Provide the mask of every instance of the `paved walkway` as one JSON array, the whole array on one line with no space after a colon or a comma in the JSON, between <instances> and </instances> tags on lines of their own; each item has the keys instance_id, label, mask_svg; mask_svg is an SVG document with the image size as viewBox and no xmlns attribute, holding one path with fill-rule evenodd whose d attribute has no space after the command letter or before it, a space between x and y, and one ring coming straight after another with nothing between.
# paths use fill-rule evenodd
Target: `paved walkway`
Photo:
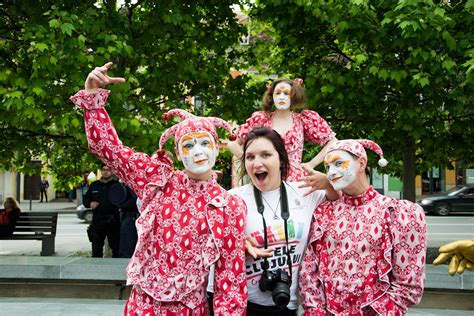
<instances>
[{"instance_id":1,"label":"paved walkway","mask_svg":"<svg viewBox=\"0 0 474 316\"><path fill-rule=\"evenodd\" d=\"M65 315L70 316L102 316L123 315L125 301L117 300L72 299L58 299L36 298L11 298L5 297L0 299L0 316L29 316L33 315L38 316L61 316ZM457 310L412 309L406 314L409 316L439 316L443 315L448 316L472 316L474 312Z\"/></svg>"},{"instance_id":2,"label":"paved walkway","mask_svg":"<svg viewBox=\"0 0 474 316\"><path fill-rule=\"evenodd\" d=\"M40 203L39 200L28 201L21 201L20 206L21 210L26 212L31 211L56 211L62 213L75 213L77 206L76 199L72 202L68 202L67 199L56 199L46 203Z\"/></svg>"}]
</instances>

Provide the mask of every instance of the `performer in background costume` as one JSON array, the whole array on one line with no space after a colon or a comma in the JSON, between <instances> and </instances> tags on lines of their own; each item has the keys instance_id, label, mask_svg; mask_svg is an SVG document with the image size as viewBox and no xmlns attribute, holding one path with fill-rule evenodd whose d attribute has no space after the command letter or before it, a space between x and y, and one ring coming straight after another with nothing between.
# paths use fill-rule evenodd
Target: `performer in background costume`
<instances>
[{"instance_id":1,"label":"performer in background costume","mask_svg":"<svg viewBox=\"0 0 474 316\"><path fill-rule=\"evenodd\" d=\"M426 223L424 213L421 207L411 202L403 200L398 201L380 194L368 184L366 175L367 157L364 147L374 150L382 158L378 164L384 167L387 163L379 146L374 142L367 140L340 140L329 146L324 162L328 178L334 189L343 191L342 197L335 201L328 201L320 205L315 211L307 248L303 260L300 276L300 292L305 315L404 315L408 307L419 303L423 294L426 248Z\"/></svg>"},{"instance_id":2,"label":"performer in background costume","mask_svg":"<svg viewBox=\"0 0 474 316\"><path fill-rule=\"evenodd\" d=\"M284 141L286 150L290 161L290 167L287 181L293 182L298 181L305 173L304 167L309 171L322 162L324 156L325 148L329 143L336 140L336 135L325 120L316 112L311 110L304 110L300 112L294 112L299 107L305 104L306 100L304 90L302 86L303 80L299 79L292 80L288 79L277 79L268 87L263 99L262 111L254 112L246 122L238 127L237 137L237 141L228 144L228 148L238 157L242 157L242 150L241 146L247 138L250 131L258 127L267 127L276 131L280 134ZM320 145L323 149L310 162L301 164L305 140Z\"/></svg>"},{"instance_id":3,"label":"performer in background costume","mask_svg":"<svg viewBox=\"0 0 474 316\"><path fill-rule=\"evenodd\" d=\"M212 171L218 151L218 138L214 124L231 130L225 121L215 118L196 117L183 110L172 110L165 114L166 119L173 115L185 119L163 133L159 142L160 149L152 156L140 152L136 152L122 144L104 107L110 91L98 89L106 84L124 82L124 78L111 78L106 73L113 63L108 63L91 71L86 80L85 88L70 99L84 110L85 127L90 151L101 159L129 186L134 190L142 202L140 218L136 221L138 236L136 249L127 268L127 284L134 285L125 308L125 315L209 315L209 309L205 288L207 284L210 265L215 264L215 282L214 310L216 315L245 315L247 296L244 244L245 208L241 199L228 193L218 185ZM185 167L183 171L174 171L172 161L162 148L167 139L175 136L176 150Z\"/></svg>"}]
</instances>

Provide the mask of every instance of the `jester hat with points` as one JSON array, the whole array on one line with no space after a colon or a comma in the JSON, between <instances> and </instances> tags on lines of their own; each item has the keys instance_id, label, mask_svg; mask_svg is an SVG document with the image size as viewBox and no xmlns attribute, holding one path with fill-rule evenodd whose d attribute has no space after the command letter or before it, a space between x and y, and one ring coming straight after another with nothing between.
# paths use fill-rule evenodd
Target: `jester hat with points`
<instances>
[{"instance_id":1,"label":"jester hat with points","mask_svg":"<svg viewBox=\"0 0 474 316\"><path fill-rule=\"evenodd\" d=\"M388 163L386 159L384 159L383 151L379 145L373 141L364 139L347 139L345 140L339 140L330 145L327 150L326 154L332 151L339 150L343 150L348 152L360 158L361 157L367 158L367 154L364 148L367 148L375 152L380 158L378 162L380 167L385 167Z\"/></svg>"},{"instance_id":2,"label":"jester hat with points","mask_svg":"<svg viewBox=\"0 0 474 316\"><path fill-rule=\"evenodd\" d=\"M230 132L229 140L234 140L237 138L232 133L232 128L230 124L222 119L215 117L204 117L196 116L182 109L173 109L162 115L162 118L166 120L170 120L172 115L181 118L183 120L167 129L161 136L159 142L159 149L162 150L165 143L173 135L175 139L175 146L177 146L180 138L187 133L203 131L208 132L213 136L217 143L219 139L216 131L216 127L222 127Z\"/></svg>"}]
</instances>

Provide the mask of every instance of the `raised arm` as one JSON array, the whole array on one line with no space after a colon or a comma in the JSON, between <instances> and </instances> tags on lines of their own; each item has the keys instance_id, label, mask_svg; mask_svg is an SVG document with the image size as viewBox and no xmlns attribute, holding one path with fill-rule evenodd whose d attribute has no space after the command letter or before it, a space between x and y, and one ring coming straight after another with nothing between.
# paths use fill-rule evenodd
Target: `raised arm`
<instances>
[{"instance_id":1,"label":"raised arm","mask_svg":"<svg viewBox=\"0 0 474 316\"><path fill-rule=\"evenodd\" d=\"M317 155L313 157L313 159L306 163L303 163L301 164L304 169L309 168L309 169L313 169L317 166L323 161L328 147L338 139L335 137L334 137L321 149Z\"/></svg>"},{"instance_id":2,"label":"raised arm","mask_svg":"<svg viewBox=\"0 0 474 316\"><path fill-rule=\"evenodd\" d=\"M85 83L85 89L80 91L71 97L72 102L79 107L84 108L85 129L88 142L89 150L111 168L118 177L125 181L137 194L141 199L145 185L152 180L158 183L166 181L167 177L171 172L173 168L172 161L166 156L152 160L148 155L139 152L135 153L131 148L123 145L119 138L107 112L104 107L110 91L101 89L101 87L111 83L122 83L126 81L122 78L114 78L107 75L108 70L112 65L111 61L100 67L96 67L88 76Z\"/></svg>"},{"instance_id":3,"label":"raised arm","mask_svg":"<svg viewBox=\"0 0 474 316\"><path fill-rule=\"evenodd\" d=\"M227 147L237 158L241 158L243 154L243 150L242 145L243 143L241 139L239 137L237 140L228 142Z\"/></svg>"},{"instance_id":4,"label":"raised arm","mask_svg":"<svg viewBox=\"0 0 474 316\"><path fill-rule=\"evenodd\" d=\"M248 137L249 132L258 127L267 127L272 128L269 125L269 121L268 114L262 111L257 111L252 113L251 117L247 119L245 123L242 124L237 127L237 140L228 143L228 148L236 157L241 158L243 153L243 149L242 146L245 141Z\"/></svg>"},{"instance_id":5,"label":"raised arm","mask_svg":"<svg viewBox=\"0 0 474 316\"><path fill-rule=\"evenodd\" d=\"M323 148L311 161L301 164L310 169L313 169L322 162L327 148L332 142L336 141L336 133L334 133L329 125L317 112L310 110L305 110L301 112L301 118L303 122L304 132L304 136L305 140L310 142L314 144L318 144Z\"/></svg>"}]
</instances>

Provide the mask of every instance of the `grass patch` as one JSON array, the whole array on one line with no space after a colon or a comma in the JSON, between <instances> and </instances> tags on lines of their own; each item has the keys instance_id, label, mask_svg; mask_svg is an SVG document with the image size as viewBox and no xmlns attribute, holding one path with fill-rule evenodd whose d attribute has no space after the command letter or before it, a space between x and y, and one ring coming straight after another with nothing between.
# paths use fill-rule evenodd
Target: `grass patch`
<instances>
[{"instance_id":1,"label":"grass patch","mask_svg":"<svg viewBox=\"0 0 474 316\"><path fill-rule=\"evenodd\" d=\"M70 257L91 257L91 251L77 251L71 254L70 253Z\"/></svg>"}]
</instances>

